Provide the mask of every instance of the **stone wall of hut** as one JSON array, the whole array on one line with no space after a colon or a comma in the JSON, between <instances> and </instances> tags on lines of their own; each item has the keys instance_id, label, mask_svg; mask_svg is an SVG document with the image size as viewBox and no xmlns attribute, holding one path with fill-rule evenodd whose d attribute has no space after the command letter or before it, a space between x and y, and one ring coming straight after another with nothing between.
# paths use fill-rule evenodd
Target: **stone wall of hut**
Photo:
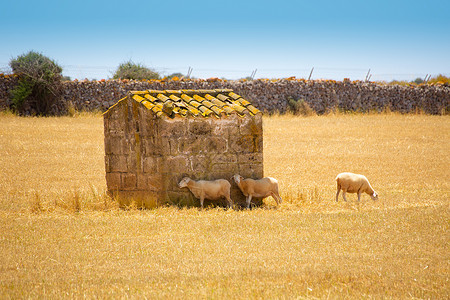
<instances>
[{"instance_id":1,"label":"stone wall of hut","mask_svg":"<svg viewBox=\"0 0 450 300\"><path fill-rule=\"evenodd\" d=\"M85 110L90 111L97 110L104 111L132 90L217 89L229 88L250 101L260 110L271 113L276 112L284 113L289 110L289 99L303 100L318 114L326 113L332 111L382 111L387 109L398 112L406 113L420 111L431 114L442 114L450 112L450 86L443 84L402 86L398 85L388 85L371 82L347 81L288 79L271 80L261 79L249 81L230 81L215 79L204 80L197 79L193 80L168 80L138 81L128 80L74 81L64 82L63 100L60 105L55 106L53 110L58 114L63 113L68 104L78 110ZM0 79L0 111L10 106L10 91L17 82L17 77L2 75ZM33 114L31 107L25 114Z\"/></svg>"},{"instance_id":2,"label":"stone wall of hut","mask_svg":"<svg viewBox=\"0 0 450 300\"><path fill-rule=\"evenodd\" d=\"M143 106L134 101L121 101L104 116L105 144L105 161L107 188L119 201L122 206L130 205L133 200L138 206L151 207L167 203L179 205L199 205L199 200L195 199L187 188L182 189L178 188L178 182L186 176L196 180L211 180L223 178L229 180L232 184L231 197L236 203L245 204L245 198L230 178L235 174L240 174L245 177L263 178L263 148L262 115L240 117L236 114L221 118L209 118L177 117L173 119L165 117L157 117ZM221 204L226 205L225 198ZM211 203L205 200L205 205Z\"/></svg>"}]
</instances>

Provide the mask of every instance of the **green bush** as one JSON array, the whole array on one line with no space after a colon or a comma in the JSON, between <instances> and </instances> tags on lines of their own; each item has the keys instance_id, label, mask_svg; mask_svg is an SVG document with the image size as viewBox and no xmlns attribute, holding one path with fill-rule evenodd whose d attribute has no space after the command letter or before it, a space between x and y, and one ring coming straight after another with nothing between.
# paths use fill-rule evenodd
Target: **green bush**
<instances>
[{"instance_id":1,"label":"green bush","mask_svg":"<svg viewBox=\"0 0 450 300\"><path fill-rule=\"evenodd\" d=\"M294 98L290 97L289 96L288 101L289 107L291 112L295 115L309 116L317 114L315 112L304 99L295 100Z\"/></svg>"},{"instance_id":2,"label":"green bush","mask_svg":"<svg viewBox=\"0 0 450 300\"><path fill-rule=\"evenodd\" d=\"M159 79L160 75L156 72L138 63L139 64L129 61L124 63L120 64L113 76L114 79L129 79L142 80Z\"/></svg>"},{"instance_id":3,"label":"green bush","mask_svg":"<svg viewBox=\"0 0 450 300\"><path fill-rule=\"evenodd\" d=\"M50 115L52 106L61 100L61 89L62 69L57 63L40 53L31 51L10 61L10 66L13 71L19 78L18 83L11 91L12 105L13 110L22 114L25 104L38 115Z\"/></svg>"},{"instance_id":4,"label":"green bush","mask_svg":"<svg viewBox=\"0 0 450 300\"><path fill-rule=\"evenodd\" d=\"M32 94L33 86L32 81L26 78L24 78L20 80L19 79L18 83L11 92L13 109L18 110L22 108L25 101Z\"/></svg>"},{"instance_id":5,"label":"green bush","mask_svg":"<svg viewBox=\"0 0 450 300\"><path fill-rule=\"evenodd\" d=\"M167 76L168 79L172 79L172 78L176 77L180 79L180 78L184 78L184 75L182 73L178 72L177 73L173 73Z\"/></svg>"},{"instance_id":6,"label":"green bush","mask_svg":"<svg viewBox=\"0 0 450 300\"><path fill-rule=\"evenodd\" d=\"M416 84L419 84L424 83L424 80L421 78L420 77L416 78L413 82Z\"/></svg>"}]
</instances>

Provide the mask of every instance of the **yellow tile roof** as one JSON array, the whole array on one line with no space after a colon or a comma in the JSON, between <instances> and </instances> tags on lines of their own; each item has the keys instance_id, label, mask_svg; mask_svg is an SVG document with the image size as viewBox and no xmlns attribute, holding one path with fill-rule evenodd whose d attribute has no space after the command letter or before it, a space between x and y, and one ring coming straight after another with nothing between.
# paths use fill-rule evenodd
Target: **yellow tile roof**
<instances>
[{"instance_id":1,"label":"yellow tile roof","mask_svg":"<svg viewBox=\"0 0 450 300\"><path fill-rule=\"evenodd\" d=\"M213 116L219 118L223 115L229 115L235 113L241 116L249 115L251 116L262 113L248 101L236 94L230 89L217 89L213 90L161 90L131 91L127 96L138 102L159 116L165 115L169 117L181 116L208 117ZM121 101L127 98L125 96Z\"/></svg>"}]
</instances>

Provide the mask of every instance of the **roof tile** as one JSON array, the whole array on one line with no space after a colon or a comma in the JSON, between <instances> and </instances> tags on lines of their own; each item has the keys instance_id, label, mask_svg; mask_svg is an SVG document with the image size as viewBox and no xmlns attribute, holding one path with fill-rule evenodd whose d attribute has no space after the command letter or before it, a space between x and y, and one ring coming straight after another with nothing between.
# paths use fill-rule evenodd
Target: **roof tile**
<instances>
[{"instance_id":1,"label":"roof tile","mask_svg":"<svg viewBox=\"0 0 450 300\"><path fill-rule=\"evenodd\" d=\"M129 92L128 97L141 104L146 108L150 110L159 117L163 116L174 117L177 115L183 117L189 116L200 117L200 116L207 117L212 116L220 118L224 115L237 114L242 117L246 115L252 116L261 113L258 109L254 107L251 103L235 93L230 89L217 89L213 90L159 90L133 91ZM119 101L126 100L124 98Z\"/></svg>"}]
</instances>

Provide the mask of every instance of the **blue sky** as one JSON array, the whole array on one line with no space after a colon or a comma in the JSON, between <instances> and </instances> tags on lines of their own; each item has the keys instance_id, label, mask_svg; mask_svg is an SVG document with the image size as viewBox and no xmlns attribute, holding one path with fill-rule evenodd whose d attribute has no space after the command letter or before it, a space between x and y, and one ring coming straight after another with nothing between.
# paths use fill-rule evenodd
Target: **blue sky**
<instances>
[{"instance_id":1,"label":"blue sky","mask_svg":"<svg viewBox=\"0 0 450 300\"><path fill-rule=\"evenodd\" d=\"M450 77L450 0L426 1L404 0L372 1L319 1L243 1L230 0L224 1L114 1L51 1L3 0L0 7L0 71L7 71L10 59L32 50L40 52L58 62L63 68L63 74L75 79L99 79L111 77L118 65L129 60L146 65L166 75L176 72L187 73L188 67L193 67L192 75L199 78L218 77L233 79L249 76L256 68L256 78L274 78L294 76L306 79L314 66L313 79L323 78L340 80L347 76L353 80L364 79L370 67L373 80L412 79L442 73Z\"/></svg>"}]
</instances>

